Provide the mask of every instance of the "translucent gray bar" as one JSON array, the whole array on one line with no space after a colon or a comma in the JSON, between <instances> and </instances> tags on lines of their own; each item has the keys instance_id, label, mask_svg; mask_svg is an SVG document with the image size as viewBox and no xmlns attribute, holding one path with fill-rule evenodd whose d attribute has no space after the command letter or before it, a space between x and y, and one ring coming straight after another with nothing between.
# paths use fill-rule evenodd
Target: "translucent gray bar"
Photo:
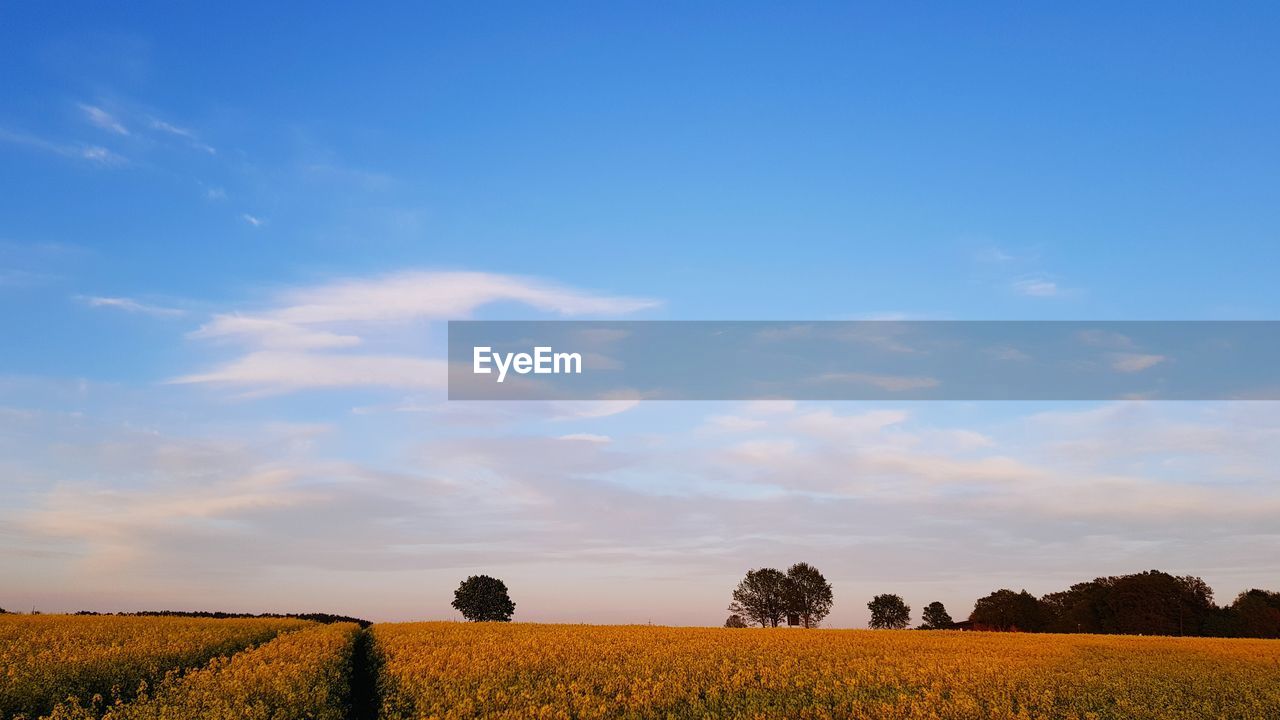
<instances>
[{"instance_id":1,"label":"translucent gray bar","mask_svg":"<svg viewBox=\"0 0 1280 720\"><path fill-rule=\"evenodd\" d=\"M1280 400L1280 321L848 321L820 322L738 321L454 321L449 323L449 399L454 400L745 400L768 399L823 400Z\"/></svg>"}]
</instances>

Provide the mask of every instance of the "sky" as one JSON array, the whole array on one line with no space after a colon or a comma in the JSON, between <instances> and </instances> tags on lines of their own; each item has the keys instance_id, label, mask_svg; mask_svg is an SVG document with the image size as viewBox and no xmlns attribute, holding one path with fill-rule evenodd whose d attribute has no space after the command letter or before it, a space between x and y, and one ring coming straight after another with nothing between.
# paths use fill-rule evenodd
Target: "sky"
<instances>
[{"instance_id":1,"label":"sky","mask_svg":"<svg viewBox=\"0 0 1280 720\"><path fill-rule=\"evenodd\" d=\"M1279 589L1280 411L1270 402L959 403L448 402L445 390L445 322L452 319L757 320L927 319L1108 320L1275 319L1280 312L1274 269L1280 261L1280 55L1280 12L1274 4L981 6L718 3L401 4L355 10L306 5L42 2L0 8L0 608L50 611L154 608L339 612L377 620L446 619L458 580L481 571L507 580L521 621L722 623L734 583L750 568L812 562L834 583L832 626L864 626L871 595L896 591L918 610L935 599L963 617L976 598L1002 586L1045 593L1094 576L1157 568L1205 577L1223 601L1252 586Z\"/></svg>"}]
</instances>

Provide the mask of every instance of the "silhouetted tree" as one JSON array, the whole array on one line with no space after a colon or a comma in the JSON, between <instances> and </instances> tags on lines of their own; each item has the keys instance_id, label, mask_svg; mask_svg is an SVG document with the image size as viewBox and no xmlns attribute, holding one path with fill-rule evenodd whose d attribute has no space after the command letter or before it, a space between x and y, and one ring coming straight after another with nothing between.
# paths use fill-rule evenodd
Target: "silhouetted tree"
<instances>
[{"instance_id":1,"label":"silhouetted tree","mask_svg":"<svg viewBox=\"0 0 1280 720\"><path fill-rule=\"evenodd\" d=\"M451 604L469 621L510 622L516 606L509 596L507 588L501 580L485 575L469 576L463 581L455 592L455 598Z\"/></svg>"},{"instance_id":2,"label":"silhouetted tree","mask_svg":"<svg viewBox=\"0 0 1280 720\"><path fill-rule=\"evenodd\" d=\"M1213 592L1202 579L1192 576L1178 577L1156 570L1112 578L1104 602L1104 631L1126 634L1167 635L1199 635L1213 607Z\"/></svg>"},{"instance_id":3,"label":"silhouetted tree","mask_svg":"<svg viewBox=\"0 0 1280 720\"><path fill-rule=\"evenodd\" d=\"M786 575L787 583L787 612L798 616L803 627L809 628L817 627L830 611L833 603L833 594L831 585L817 568L800 561L789 568Z\"/></svg>"},{"instance_id":4,"label":"silhouetted tree","mask_svg":"<svg viewBox=\"0 0 1280 720\"><path fill-rule=\"evenodd\" d=\"M946 610L944 605L939 601L935 601L928 604L924 609L922 613L922 622L921 629L933 629L937 630L946 629L950 629L954 627L954 621Z\"/></svg>"},{"instance_id":5,"label":"silhouetted tree","mask_svg":"<svg viewBox=\"0 0 1280 720\"><path fill-rule=\"evenodd\" d=\"M977 601L969 619L975 624L991 630L1038 632L1044 631L1048 625L1049 614L1037 598L1024 590L1016 593L1007 589L1001 589Z\"/></svg>"},{"instance_id":6,"label":"silhouetted tree","mask_svg":"<svg viewBox=\"0 0 1280 720\"><path fill-rule=\"evenodd\" d=\"M735 613L728 616L724 624L724 628L730 628L739 629L748 627L746 620L740 615Z\"/></svg>"},{"instance_id":7,"label":"silhouetted tree","mask_svg":"<svg viewBox=\"0 0 1280 720\"><path fill-rule=\"evenodd\" d=\"M907 627L910 622L910 608L901 597L895 594L882 594L874 597L867 605L871 612L870 627L876 629L902 629Z\"/></svg>"},{"instance_id":8,"label":"silhouetted tree","mask_svg":"<svg viewBox=\"0 0 1280 720\"><path fill-rule=\"evenodd\" d=\"M1048 629L1055 632L1074 633L1106 633L1106 598L1111 585L1112 578L1099 578L1092 581L1072 585L1068 590L1047 594L1041 600L1048 619Z\"/></svg>"},{"instance_id":9,"label":"silhouetted tree","mask_svg":"<svg viewBox=\"0 0 1280 720\"><path fill-rule=\"evenodd\" d=\"M729 610L763 627L777 627L786 614L788 603L788 577L780 571L772 568L762 568L749 571L733 592Z\"/></svg>"},{"instance_id":10,"label":"silhouetted tree","mask_svg":"<svg viewBox=\"0 0 1280 720\"><path fill-rule=\"evenodd\" d=\"M1256 589L1252 589L1239 594L1230 608L1234 616L1235 634L1242 637L1265 638L1280 638L1280 592L1272 592Z\"/></svg>"}]
</instances>

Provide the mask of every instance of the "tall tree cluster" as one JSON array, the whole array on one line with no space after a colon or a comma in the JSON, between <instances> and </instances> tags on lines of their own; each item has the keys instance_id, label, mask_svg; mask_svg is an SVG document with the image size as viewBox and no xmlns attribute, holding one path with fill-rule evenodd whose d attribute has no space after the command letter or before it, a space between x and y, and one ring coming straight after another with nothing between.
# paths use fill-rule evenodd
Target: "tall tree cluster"
<instances>
[{"instance_id":1,"label":"tall tree cluster","mask_svg":"<svg viewBox=\"0 0 1280 720\"><path fill-rule=\"evenodd\" d=\"M817 568L807 563L801 562L793 565L785 573L773 568L762 568L749 571L733 592L729 609L732 614L725 627L739 627L748 622L765 627L777 627L790 616L794 616L798 623L807 628L817 627L830 611L833 603L833 594L831 585ZM744 621L740 626L737 621Z\"/></svg>"}]
</instances>

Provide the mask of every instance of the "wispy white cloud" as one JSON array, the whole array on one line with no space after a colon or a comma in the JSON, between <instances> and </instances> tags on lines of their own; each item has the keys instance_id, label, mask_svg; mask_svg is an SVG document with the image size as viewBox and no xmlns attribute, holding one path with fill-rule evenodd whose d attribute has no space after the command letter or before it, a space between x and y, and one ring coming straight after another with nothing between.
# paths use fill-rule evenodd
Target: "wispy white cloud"
<instances>
[{"instance_id":1,"label":"wispy white cloud","mask_svg":"<svg viewBox=\"0 0 1280 720\"><path fill-rule=\"evenodd\" d=\"M996 246L988 246L978 250L975 254L975 258L980 262L1002 264L1011 262L1015 260L1015 256Z\"/></svg>"},{"instance_id":2,"label":"wispy white cloud","mask_svg":"<svg viewBox=\"0 0 1280 720\"><path fill-rule=\"evenodd\" d=\"M286 392L310 387L377 386L404 388L441 387L444 382L444 361L419 357L421 322L467 317L479 307L498 302L515 302L560 315L615 315L655 306L654 300L599 295L528 278L476 272L408 271L370 278L347 279L281 292L271 307L260 311L217 315L190 336L195 339L224 341L248 347L251 353L213 371L182 376L177 382L240 384L266 392ZM338 354L333 349L371 346L366 352ZM428 380L423 376L428 370L441 373ZM606 403L585 403L599 411ZM638 400L620 399L633 404Z\"/></svg>"},{"instance_id":3,"label":"wispy white cloud","mask_svg":"<svg viewBox=\"0 0 1280 720\"><path fill-rule=\"evenodd\" d=\"M1164 355L1133 353L1120 353L1113 356L1112 367L1119 372L1132 373L1148 369L1163 362L1167 359Z\"/></svg>"},{"instance_id":4,"label":"wispy white cloud","mask_svg":"<svg viewBox=\"0 0 1280 720\"><path fill-rule=\"evenodd\" d=\"M118 309L127 312L143 314L159 317L177 317L185 315L186 311L176 308L166 307L143 303L130 298L122 297L110 297L90 296L81 298L84 303L90 307L97 307Z\"/></svg>"},{"instance_id":5,"label":"wispy white cloud","mask_svg":"<svg viewBox=\"0 0 1280 720\"><path fill-rule=\"evenodd\" d=\"M130 131L113 115L100 107L83 103L79 103L79 107L85 115L89 122L95 126L113 133L125 136L130 135Z\"/></svg>"},{"instance_id":6,"label":"wispy white cloud","mask_svg":"<svg viewBox=\"0 0 1280 720\"><path fill-rule=\"evenodd\" d=\"M169 380L177 385L201 383L248 387L250 395L268 395L307 389L376 386L415 389L444 387L447 381L446 361L404 356L326 354L264 350L249 354L208 372L186 375Z\"/></svg>"},{"instance_id":7,"label":"wispy white cloud","mask_svg":"<svg viewBox=\"0 0 1280 720\"><path fill-rule=\"evenodd\" d=\"M249 341L253 344L266 348L299 350L348 347L359 345L362 341L358 335L342 334L291 323L270 317L230 314L215 316L211 321L188 335L195 339Z\"/></svg>"},{"instance_id":8,"label":"wispy white cloud","mask_svg":"<svg viewBox=\"0 0 1280 720\"><path fill-rule=\"evenodd\" d=\"M823 383L833 383L865 385L874 387L884 391L897 392L934 388L940 385L940 381L936 378L924 376L907 376L854 372L843 372L841 373L827 373L815 378L814 382Z\"/></svg>"},{"instance_id":9,"label":"wispy white cloud","mask_svg":"<svg viewBox=\"0 0 1280 720\"><path fill-rule=\"evenodd\" d=\"M604 444L609 443L613 440L609 436L605 435L590 433L575 433L558 436L558 439L568 441L587 442Z\"/></svg>"},{"instance_id":10,"label":"wispy white cloud","mask_svg":"<svg viewBox=\"0 0 1280 720\"><path fill-rule=\"evenodd\" d=\"M1013 282L1012 287L1015 292L1021 295L1032 297L1056 297L1063 294L1063 290L1055 281L1043 278L1023 278Z\"/></svg>"},{"instance_id":11,"label":"wispy white cloud","mask_svg":"<svg viewBox=\"0 0 1280 720\"><path fill-rule=\"evenodd\" d=\"M69 158L88 161L104 166L121 165L127 162L126 158L104 147L93 145L60 143L30 134L12 131L0 128L0 142L7 143Z\"/></svg>"},{"instance_id":12,"label":"wispy white cloud","mask_svg":"<svg viewBox=\"0 0 1280 720\"><path fill-rule=\"evenodd\" d=\"M194 148L210 155L217 155L217 149L200 140L194 132L185 128L179 127L154 117L150 117L148 125L151 129L183 139Z\"/></svg>"},{"instance_id":13,"label":"wispy white cloud","mask_svg":"<svg viewBox=\"0 0 1280 720\"><path fill-rule=\"evenodd\" d=\"M241 217L246 223L256 228L262 226L265 221L253 215L244 212Z\"/></svg>"}]
</instances>

